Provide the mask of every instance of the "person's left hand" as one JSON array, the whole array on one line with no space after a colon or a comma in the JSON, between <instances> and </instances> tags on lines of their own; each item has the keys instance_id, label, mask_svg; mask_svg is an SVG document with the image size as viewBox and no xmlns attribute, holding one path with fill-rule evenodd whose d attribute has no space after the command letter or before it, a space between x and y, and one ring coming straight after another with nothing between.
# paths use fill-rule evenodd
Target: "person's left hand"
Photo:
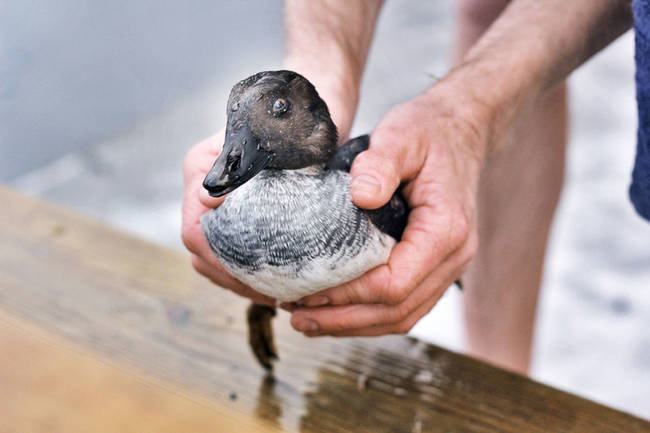
<instances>
[{"instance_id":1,"label":"person's left hand","mask_svg":"<svg viewBox=\"0 0 650 433\"><path fill-rule=\"evenodd\" d=\"M398 186L403 183L403 193L411 208L408 224L401 240L393 249L388 262L366 273L352 282L308 296L296 304L284 304L285 308L292 311L291 325L308 336L368 336L408 332L420 318L430 311L448 287L460 276L477 249L477 236L475 222L477 184L487 145L487 118L480 109L472 112L471 105L456 104L455 89L435 88L417 98L394 108L381 120L371 137L369 150L360 154L355 160L352 169L351 195L355 204L363 208L377 208L388 201Z\"/></svg>"},{"instance_id":2,"label":"person's left hand","mask_svg":"<svg viewBox=\"0 0 650 433\"><path fill-rule=\"evenodd\" d=\"M276 300L255 291L232 276L223 268L210 248L203 234L200 219L207 211L220 205L225 199L224 197L216 198L210 196L202 186L203 180L220 152L224 138L224 129L215 135L195 145L187 152L184 162L184 180L185 188L183 197L181 234L184 244L190 253L191 262L196 271L221 287L228 289L257 303L272 306L276 305Z\"/></svg>"}]
</instances>

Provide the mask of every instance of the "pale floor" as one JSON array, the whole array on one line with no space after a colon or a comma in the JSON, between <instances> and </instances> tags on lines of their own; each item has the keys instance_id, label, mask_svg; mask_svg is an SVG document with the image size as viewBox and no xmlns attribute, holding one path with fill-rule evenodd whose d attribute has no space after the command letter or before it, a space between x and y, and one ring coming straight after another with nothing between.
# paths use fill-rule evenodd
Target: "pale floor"
<instances>
[{"instance_id":1,"label":"pale floor","mask_svg":"<svg viewBox=\"0 0 650 433\"><path fill-rule=\"evenodd\" d=\"M280 67L282 41L279 9L261 1L244 4L206 2L200 11L178 6L151 11L124 3L120 5L127 17L66 0L57 11L46 2L33 10L11 1L0 27L0 58L0 72L9 77L0 87L0 180L25 192L53 200L142 236L181 249L179 230L182 187L181 166L184 152L195 142L223 126L225 98L234 81L262 69ZM538 321L533 376L540 381L650 419L650 225L635 215L626 195L634 149L636 120L633 80L633 36L630 32L575 74L571 81L571 138L566 186L553 229ZM452 26L451 11L447 3L387 2L368 66L355 132L368 132L389 107L415 94L446 72ZM413 335L462 351L462 326L458 309L460 294L453 289L414 330ZM126 28L111 39L114 23ZM95 31L92 18L107 22ZM246 11L264 9L261 17ZM211 53L219 58L204 59Z\"/></svg>"}]
</instances>

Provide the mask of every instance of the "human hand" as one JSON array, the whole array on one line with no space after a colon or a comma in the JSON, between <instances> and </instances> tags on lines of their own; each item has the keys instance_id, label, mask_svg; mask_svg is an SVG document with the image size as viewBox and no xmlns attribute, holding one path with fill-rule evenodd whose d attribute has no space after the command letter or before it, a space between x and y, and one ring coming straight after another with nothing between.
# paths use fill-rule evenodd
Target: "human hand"
<instances>
[{"instance_id":1,"label":"human hand","mask_svg":"<svg viewBox=\"0 0 650 433\"><path fill-rule=\"evenodd\" d=\"M209 210L218 206L222 203L225 197L214 198L209 195L202 185L204 179L221 150L224 139L224 130L201 142L190 149L186 155L184 162L184 181L185 187L182 210L182 238L186 247L191 253L191 261L194 268L201 274L219 286L229 289L242 296L247 297L259 304L275 306L275 300L267 296L260 294L230 275L221 265L211 250L202 232L200 221L201 216Z\"/></svg>"},{"instance_id":2,"label":"human hand","mask_svg":"<svg viewBox=\"0 0 650 433\"><path fill-rule=\"evenodd\" d=\"M386 265L379 266L351 282L307 297L300 301L308 308L292 308L291 322L294 328L310 336L328 335L339 336L366 336L408 332L420 318L432 308L447 288L461 275L477 248L477 236L475 224L477 182L489 138L482 131L489 131L487 119L480 110L473 111L457 99L458 90L440 84L418 98L398 106L387 113L371 136L369 149L355 159L351 172L352 177L351 194L353 200L359 207L371 209L379 207L388 201L398 186L403 183L403 193L411 208L407 227L400 242L396 244Z\"/></svg>"}]
</instances>

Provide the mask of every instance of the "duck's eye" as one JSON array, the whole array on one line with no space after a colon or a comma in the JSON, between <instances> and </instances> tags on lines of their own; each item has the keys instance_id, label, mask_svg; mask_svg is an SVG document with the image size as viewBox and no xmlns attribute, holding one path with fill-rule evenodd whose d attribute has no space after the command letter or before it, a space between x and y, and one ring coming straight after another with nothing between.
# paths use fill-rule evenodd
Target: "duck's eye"
<instances>
[{"instance_id":1,"label":"duck's eye","mask_svg":"<svg viewBox=\"0 0 650 433\"><path fill-rule=\"evenodd\" d=\"M274 114L278 114L283 113L287 110L288 105L286 100L283 98L279 98L277 99L276 99L273 105L273 110Z\"/></svg>"}]
</instances>

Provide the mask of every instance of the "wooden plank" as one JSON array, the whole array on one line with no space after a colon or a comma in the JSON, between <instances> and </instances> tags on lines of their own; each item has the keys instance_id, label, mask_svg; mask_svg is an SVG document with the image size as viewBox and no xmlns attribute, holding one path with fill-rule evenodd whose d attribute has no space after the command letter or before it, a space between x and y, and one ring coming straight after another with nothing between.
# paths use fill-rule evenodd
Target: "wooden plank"
<instances>
[{"instance_id":1,"label":"wooden plank","mask_svg":"<svg viewBox=\"0 0 650 433\"><path fill-rule=\"evenodd\" d=\"M213 431L270 432L279 430L249 417L238 416L227 408L198 395L193 395L172 385L109 365L58 337L0 311L0 384L0 432L65 433L69 432L124 433L155 432L159 433Z\"/></svg>"},{"instance_id":2,"label":"wooden plank","mask_svg":"<svg viewBox=\"0 0 650 433\"><path fill-rule=\"evenodd\" d=\"M470 358L402 337L386 337L370 339L308 339L290 329L286 315L281 313L276 327L280 354L274 380L269 380L253 360L246 345L244 313L246 302L210 284L192 271L186 255L141 241L55 206L0 188L0 200L4 208L0 215L0 308L42 326L115 362L126 365L227 407L235 417L260 419L288 431L319 432L411 432L416 431L493 432L650 432L648 422L551 388Z\"/></svg>"}]
</instances>

